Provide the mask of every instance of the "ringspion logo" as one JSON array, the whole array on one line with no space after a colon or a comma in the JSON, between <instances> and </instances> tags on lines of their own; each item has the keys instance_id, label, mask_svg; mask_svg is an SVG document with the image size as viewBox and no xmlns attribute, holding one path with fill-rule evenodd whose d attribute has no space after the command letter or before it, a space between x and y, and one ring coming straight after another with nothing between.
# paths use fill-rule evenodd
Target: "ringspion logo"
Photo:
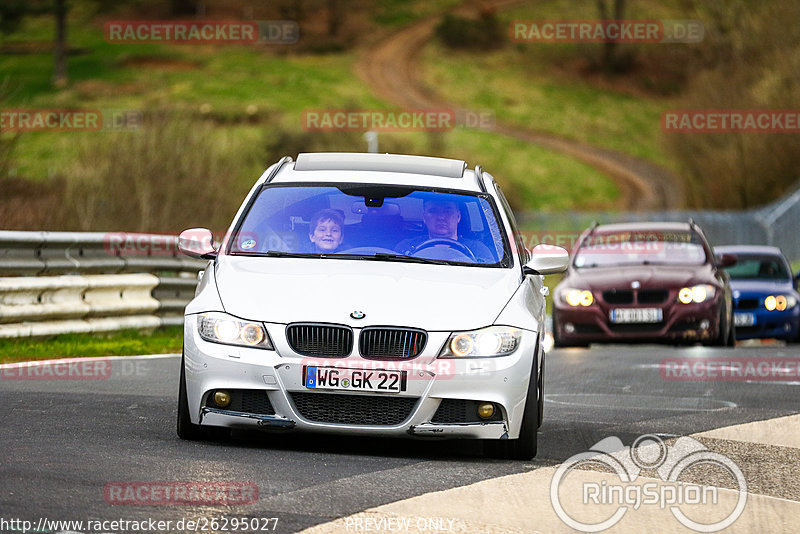
<instances>
[{"instance_id":1,"label":"ringspion logo","mask_svg":"<svg viewBox=\"0 0 800 534\"><path fill-rule=\"evenodd\" d=\"M716 532L731 526L743 512L747 499L747 484L741 469L728 457L707 449L701 442L689 437L681 437L669 446L659 436L648 434L639 436L629 448L616 436L606 438L593 445L590 450L570 457L557 469L551 481L550 492L551 501L556 514L566 525L580 532L600 532L620 523L625 515L645 507L668 509L674 518L683 526L698 532ZM713 473L713 480L729 482L736 492L735 500L722 500L719 487L686 481L690 473L697 473L699 467ZM584 469L617 475L601 479L580 476ZM655 481L641 475L644 470L654 470L661 481Z\"/></svg>"}]
</instances>

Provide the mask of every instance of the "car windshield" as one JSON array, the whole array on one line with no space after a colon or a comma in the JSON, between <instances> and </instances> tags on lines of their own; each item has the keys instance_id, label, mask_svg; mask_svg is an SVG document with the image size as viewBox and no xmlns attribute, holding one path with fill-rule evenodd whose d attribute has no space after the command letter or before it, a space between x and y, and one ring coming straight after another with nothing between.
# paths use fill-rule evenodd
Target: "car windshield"
<instances>
[{"instance_id":1,"label":"car windshield","mask_svg":"<svg viewBox=\"0 0 800 534\"><path fill-rule=\"evenodd\" d=\"M785 264L780 257L772 255L750 255L736 254L737 263L731 267L727 267L726 270L729 274L731 279L736 280L770 280L791 281L791 276L787 269Z\"/></svg>"},{"instance_id":2,"label":"car windshield","mask_svg":"<svg viewBox=\"0 0 800 534\"><path fill-rule=\"evenodd\" d=\"M588 268L633 265L700 265L707 261L706 253L698 235L694 232L666 231L627 231L629 232L598 233L588 236L576 253L573 264L578 268Z\"/></svg>"},{"instance_id":3,"label":"car windshield","mask_svg":"<svg viewBox=\"0 0 800 534\"><path fill-rule=\"evenodd\" d=\"M487 195L396 186L345 184L272 184L262 189L244 217L229 245L229 254L238 255L320 257L496 266L508 266L508 245L494 205Z\"/></svg>"}]
</instances>

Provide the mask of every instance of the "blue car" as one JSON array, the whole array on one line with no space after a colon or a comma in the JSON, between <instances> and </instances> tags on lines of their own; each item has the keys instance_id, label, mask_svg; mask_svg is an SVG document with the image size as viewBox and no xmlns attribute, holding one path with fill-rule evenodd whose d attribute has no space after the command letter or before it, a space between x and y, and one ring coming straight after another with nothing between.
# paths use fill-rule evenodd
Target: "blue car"
<instances>
[{"instance_id":1,"label":"blue car","mask_svg":"<svg viewBox=\"0 0 800 534\"><path fill-rule=\"evenodd\" d=\"M725 254L735 256L738 262L734 265L725 269L729 273L734 305L734 320L737 340L757 338L775 338L797 343L800 329L800 295L797 290L797 279L793 276L790 264L779 248L764 246L740 246L721 246L713 248L717 255Z\"/></svg>"}]
</instances>

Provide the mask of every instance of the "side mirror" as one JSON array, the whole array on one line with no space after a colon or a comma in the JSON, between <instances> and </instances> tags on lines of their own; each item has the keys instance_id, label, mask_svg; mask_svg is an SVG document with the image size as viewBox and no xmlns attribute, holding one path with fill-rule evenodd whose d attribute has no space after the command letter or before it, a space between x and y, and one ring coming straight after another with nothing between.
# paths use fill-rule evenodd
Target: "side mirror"
<instances>
[{"instance_id":1,"label":"side mirror","mask_svg":"<svg viewBox=\"0 0 800 534\"><path fill-rule=\"evenodd\" d=\"M729 254L722 254L718 259L718 263L720 267L724 268L731 267L737 264L737 259L735 255Z\"/></svg>"},{"instance_id":2,"label":"side mirror","mask_svg":"<svg viewBox=\"0 0 800 534\"><path fill-rule=\"evenodd\" d=\"M542 275L553 274L565 271L569 263L569 254L567 250L561 247L543 244L539 244L531 250L531 259L524 265L523 270L524 274L537 274Z\"/></svg>"},{"instance_id":3,"label":"side mirror","mask_svg":"<svg viewBox=\"0 0 800 534\"><path fill-rule=\"evenodd\" d=\"M194 228L183 231L179 236L178 241L178 250L188 256L201 259L212 259L217 256L217 252L213 245L213 236L210 230L203 228Z\"/></svg>"}]
</instances>

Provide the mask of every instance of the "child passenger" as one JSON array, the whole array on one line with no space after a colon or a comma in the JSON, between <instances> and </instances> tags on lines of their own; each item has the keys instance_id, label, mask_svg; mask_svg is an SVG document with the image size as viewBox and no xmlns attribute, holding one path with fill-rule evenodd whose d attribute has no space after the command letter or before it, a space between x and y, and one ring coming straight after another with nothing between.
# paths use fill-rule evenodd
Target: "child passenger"
<instances>
[{"instance_id":1,"label":"child passenger","mask_svg":"<svg viewBox=\"0 0 800 534\"><path fill-rule=\"evenodd\" d=\"M332 209L323 209L314 214L311 220L309 234L309 239L314 245L316 253L333 253L341 245L343 238L343 229L344 217L340 211Z\"/></svg>"}]
</instances>

